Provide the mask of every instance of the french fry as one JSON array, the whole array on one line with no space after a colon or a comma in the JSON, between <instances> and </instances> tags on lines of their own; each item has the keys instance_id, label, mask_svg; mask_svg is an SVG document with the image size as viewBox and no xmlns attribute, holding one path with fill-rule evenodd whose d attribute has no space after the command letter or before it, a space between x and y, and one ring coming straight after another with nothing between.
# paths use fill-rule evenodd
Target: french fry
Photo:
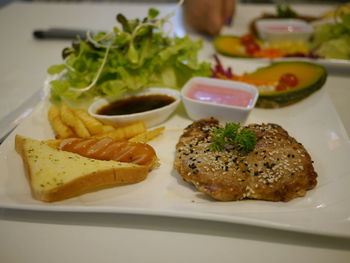
<instances>
[{"instance_id":1,"label":"french fry","mask_svg":"<svg viewBox=\"0 0 350 263\"><path fill-rule=\"evenodd\" d=\"M134 142L138 142L145 143L153 139L161 134L161 132L166 128L163 126L161 127L159 127L152 130L146 131L133 137L127 141Z\"/></svg>"},{"instance_id":2,"label":"french fry","mask_svg":"<svg viewBox=\"0 0 350 263\"><path fill-rule=\"evenodd\" d=\"M73 112L68 106L66 103L62 103L60 109L60 115L63 122L67 125L71 127L74 127L76 121L76 117L75 117Z\"/></svg>"},{"instance_id":3,"label":"french fry","mask_svg":"<svg viewBox=\"0 0 350 263\"><path fill-rule=\"evenodd\" d=\"M87 111L79 109L80 110L74 110L75 115L82 121L92 136L103 132L103 125L100 121L96 119L87 112Z\"/></svg>"},{"instance_id":4,"label":"french fry","mask_svg":"<svg viewBox=\"0 0 350 263\"><path fill-rule=\"evenodd\" d=\"M88 130L83 123L65 103L62 103L61 108L61 117L62 121L73 129L77 136L82 138L86 138L91 136Z\"/></svg>"},{"instance_id":5,"label":"french fry","mask_svg":"<svg viewBox=\"0 0 350 263\"><path fill-rule=\"evenodd\" d=\"M146 131L146 127L143 121L138 121L122 127L117 128L112 131L94 136L95 137L97 138L108 137L115 140L121 140L128 139Z\"/></svg>"},{"instance_id":6,"label":"french fry","mask_svg":"<svg viewBox=\"0 0 350 263\"><path fill-rule=\"evenodd\" d=\"M73 137L74 135L74 133L72 129L65 124L64 123L61 119L60 114L60 108L57 106L53 104L52 104L48 112L48 118L51 125L57 136L57 138L66 138Z\"/></svg>"},{"instance_id":7,"label":"french fry","mask_svg":"<svg viewBox=\"0 0 350 263\"><path fill-rule=\"evenodd\" d=\"M115 130L115 127L111 125L104 125L102 126L102 130L101 134L113 131Z\"/></svg>"},{"instance_id":8,"label":"french fry","mask_svg":"<svg viewBox=\"0 0 350 263\"><path fill-rule=\"evenodd\" d=\"M87 138L91 136L88 130L85 126L83 122L79 119L76 119L76 122L73 128L75 132L79 137L83 138Z\"/></svg>"}]
</instances>

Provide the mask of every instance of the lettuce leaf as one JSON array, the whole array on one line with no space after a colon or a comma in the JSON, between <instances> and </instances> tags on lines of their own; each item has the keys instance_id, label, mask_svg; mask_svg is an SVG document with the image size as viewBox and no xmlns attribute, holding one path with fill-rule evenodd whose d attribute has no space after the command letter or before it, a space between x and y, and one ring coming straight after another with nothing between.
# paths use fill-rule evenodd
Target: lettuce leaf
<instances>
[{"instance_id":1,"label":"lettuce leaf","mask_svg":"<svg viewBox=\"0 0 350 263\"><path fill-rule=\"evenodd\" d=\"M350 14L342 14L340 17L340 21L333 24L325 24L317 26L314 33L313 39L311 42L311 47L315 52L319 56L329 59L341 59L350 60Z\"/></svg>"},{"instance_id":2,"label":"lettuce leaf","mask_svg":"<svg viewBox=\"0 0 350 263\"><path fill-rule=\"evenodd\" d=\"M84 40L79 40L78 43L74 42L71 47L64 49L63 53L64 63L51 66L48 70L48 74L60 74L60 78L51 82L51 99L55 101L63 99L72 103L77 103L91 99L97 96L116 98L121 96L127 92L133 92L152 86L173 88L180 89L187 80L194 76L211 76L211 64L204 62L199 62L197 54L202 47L202 41L193 41L187 36L182 38L169 36L164 33L162 27L168 21L164 19L157 19L158 11L154 9L150 9L146 18L141 21L137 19L129 20L121 14L117 14L117 21L121 24L120 28L116 26L111 33L101 32Z\"/></svg>"},{"instance_id":3,"label":"lettuce leaf","mask_svg":"<svg viewBox=\"0 0 350 263\"><path fill-rule=\"evenodd\" d=\"M336 39L332 39L324 43L316 50L317 54L318 54L325 58L330 59L344 59L349 60L350 58L350 36L345 36Z\"/></svg>"}]
</instances>

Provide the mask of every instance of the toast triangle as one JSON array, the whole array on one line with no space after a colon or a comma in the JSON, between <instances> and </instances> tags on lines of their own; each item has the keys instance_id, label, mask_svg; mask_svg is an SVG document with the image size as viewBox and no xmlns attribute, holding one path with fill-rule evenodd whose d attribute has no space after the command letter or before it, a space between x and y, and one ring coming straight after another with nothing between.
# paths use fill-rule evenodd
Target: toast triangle
<instances>
[{"instance_id":1,"label":"toast triangle","mask_svg":"<svg viewBox=\"0 0 350 263\"><path fill-rule=\"evenodd\" d=\"M16 135L15 142L16 151L21 155L29 182L32 193L35 198L42 201L49 202L59 201L103 188L120 185L135 183L142 181L147 177L148 171L148 167L129 163L97 160L84 157L74 153L58 150L49 146L44 142Z\"/></svg>"}]
</instances>

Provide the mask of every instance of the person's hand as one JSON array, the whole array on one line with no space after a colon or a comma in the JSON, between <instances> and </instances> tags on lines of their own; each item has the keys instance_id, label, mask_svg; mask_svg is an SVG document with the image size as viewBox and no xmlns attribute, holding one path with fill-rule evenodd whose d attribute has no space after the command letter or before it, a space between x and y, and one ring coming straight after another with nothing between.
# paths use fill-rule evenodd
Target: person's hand
<instances>
[{"instance_id":1,"label":"person's hand","mask_svg":"<svg viewBox=\"0 0 350 263\"><path fill-rule=\"evenodd\" d=\"M218 35L222 27L230 21L233 15L235 7L235 0L184 0L184 14L186 22L194 29L202 33L213 35Z\"/></svg>"}]
</instances>

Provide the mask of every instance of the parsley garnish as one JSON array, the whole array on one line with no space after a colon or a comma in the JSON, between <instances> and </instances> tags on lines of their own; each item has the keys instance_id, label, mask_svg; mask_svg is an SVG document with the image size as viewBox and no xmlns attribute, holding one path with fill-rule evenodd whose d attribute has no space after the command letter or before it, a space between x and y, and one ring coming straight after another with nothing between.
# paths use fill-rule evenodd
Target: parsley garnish
<instances>
[{"instance_id":1,"label":"parsley garnish","mask_svg":"<svg viewBox=\"0 0 350 263\"><path fill-rule=\"evenodd\" d=\"M281 5L277 5L277 13L276 17L279 18L296 18L298 16L296 12L288 5L287 5L279 4Z\"/></svg>"},{"instance_id":2,"label":"parsley garnish","mask_svg":"<svg viewBox=\"0 0 350 263\"><path fill-rule=\"evenodd\" d=\"M257 139L256 140L256 135L253 131L246 128L241 127L239 123L226 123L224 128L217 128L213 131L212 142L210 145L210 149L213 151L221 151L226 148L234 146L238 150L242 151L245 153L252 151L255 147Z\"/></svg>"}]
</instances>

